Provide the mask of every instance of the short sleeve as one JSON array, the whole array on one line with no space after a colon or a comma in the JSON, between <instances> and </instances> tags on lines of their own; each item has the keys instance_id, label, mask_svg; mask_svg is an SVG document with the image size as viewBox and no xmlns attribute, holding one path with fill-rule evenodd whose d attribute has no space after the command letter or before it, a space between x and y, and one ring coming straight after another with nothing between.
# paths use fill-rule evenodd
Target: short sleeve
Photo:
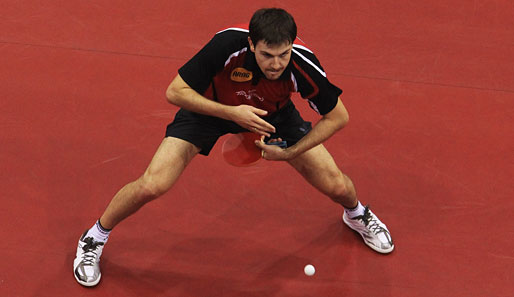
<instances>
[{"instance_id":1,"label":"short sleeve","mask_svg":"<svg viewBox=\"0 0 514 297\"><path fill-rule=\"evenodd\" d=\"M193 58L192 58L184 65L178 71L183 80L192 88L199 93L202 94L206 91L215 75L224 68L225 63L232 53L233 53L248 45L247 38L248 34L241 31L228 30L217 33Z\"/></svg>"},{"instance_id":2,"label":"short sleeve","mask_svg":"<svg viewBox=\"0 0 514 297\"><path fill-rule=\"evenodd\" d=\"M293 50L293 71L297 84L298 91L303 98L308 100L312 109L322 115L326 114L332 110L336 105L338 101L338 97L342 94L342 90L338 87L334 85L329 81L325 72L320 63L312 51L303 46L294 45Z\"/></svg>"}]
</instances>

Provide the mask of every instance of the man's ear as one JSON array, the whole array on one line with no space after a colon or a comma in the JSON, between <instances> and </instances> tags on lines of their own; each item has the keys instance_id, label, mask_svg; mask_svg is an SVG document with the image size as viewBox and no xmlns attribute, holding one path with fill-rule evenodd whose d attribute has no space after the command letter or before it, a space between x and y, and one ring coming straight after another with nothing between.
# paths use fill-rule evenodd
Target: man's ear
<instances>
[{"instance_id":1,"label":"man's ear","mask_svg":"<svg viewBox=\"0 0 514 297\"><path fill-rule=\"evenodd\" d=\"M255 53L255 47L250 37L248 37L248 41L250 46L250 50Z\"/></svg>"}]
</instances>

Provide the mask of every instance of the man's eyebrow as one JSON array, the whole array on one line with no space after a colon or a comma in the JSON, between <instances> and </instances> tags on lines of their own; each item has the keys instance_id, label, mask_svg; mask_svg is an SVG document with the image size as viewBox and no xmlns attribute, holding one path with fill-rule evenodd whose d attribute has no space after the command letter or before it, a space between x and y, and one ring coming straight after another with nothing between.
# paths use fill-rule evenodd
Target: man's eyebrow
<instances>
[{"instance_id":1,"label":"man's eyebrow","mask_svg":"<svg viewBox=\"0 0 514 297\"><path fill-rule=\"evenodd\" d=\"M286 54L290 51L292 50L290 49L285 50L283 53L279 54L282 55Z\"/></svg>"},{"instance_id":2,"label":"man's eyebrow","mask_svg":"<svg viewBox=\"0 0 514 297\"><path fill-rule=\"evenodd\" d=\"M261 50L261 53L266 55L273 56L273 55L265 50ZM278 56L280 56L286 54L290 51L292 50L290 49L288 49L283 52L277 55Z\"/></svg>"}]
</instances>

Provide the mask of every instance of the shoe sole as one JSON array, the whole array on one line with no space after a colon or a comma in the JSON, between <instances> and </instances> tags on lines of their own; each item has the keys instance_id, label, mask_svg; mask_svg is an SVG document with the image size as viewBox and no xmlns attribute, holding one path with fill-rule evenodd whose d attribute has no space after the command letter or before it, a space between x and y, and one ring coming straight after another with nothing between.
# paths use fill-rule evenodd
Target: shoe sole
<instances>
[{"instance_id":1,"label":"shoe sole","mask_svg":"<svg viewBox=\"0 0 514 297\"><path fill-rule=\"evenodd\" d=\"M391 253L394 249L394 243L390 249L380 249L372 244L371 244L367 242L365 237L359 232L353 229L349 223L346 219L344 215L342 217L343 221L351 230L355 232L361 236L365 244L372 249L377 252L382 254L386 254Z\"/></svg>"}]
</instances>

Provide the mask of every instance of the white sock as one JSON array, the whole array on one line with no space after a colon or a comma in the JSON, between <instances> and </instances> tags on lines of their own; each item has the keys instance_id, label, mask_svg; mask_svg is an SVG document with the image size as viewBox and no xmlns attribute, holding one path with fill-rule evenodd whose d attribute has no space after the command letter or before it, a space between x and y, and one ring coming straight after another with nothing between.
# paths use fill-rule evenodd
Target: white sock
<instances>
[{"instance_id":1,"label":"white sock","mask_svg":"<svg viewBox=\"0 0 514 297\"><path fill-rule=\"evenodd\" d=\"M98 220L89 230L86 236L87 237L93 237L94 241L106 243L108 239L109 235L111 231L104 228L103 228Z\"/></svg>"},{"instance_id":2,"label":"white sock","mask_svg":"<svg viewBox=\"0 0 514 297\"><path fill-rule=\"evenodd\" d=\"M363 206L360 202L361 201L358 201L358 205L354 208L350 209L346 208L344 208L345 213L351 218L354 218L361 215L364 215L365 208Z\"/></svg>"}]
</instances>

